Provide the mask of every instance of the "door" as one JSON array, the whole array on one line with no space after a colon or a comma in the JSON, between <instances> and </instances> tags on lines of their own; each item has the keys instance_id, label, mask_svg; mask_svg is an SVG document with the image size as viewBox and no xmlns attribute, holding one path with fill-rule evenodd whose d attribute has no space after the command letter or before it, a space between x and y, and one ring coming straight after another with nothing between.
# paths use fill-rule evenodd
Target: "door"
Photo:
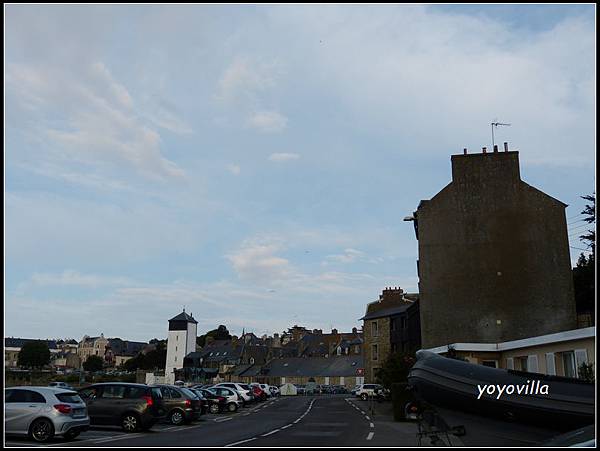
<instances>
[{"instance_id":1,"label":"door","mask_svg":"<svg viewBox=\"0 0 600 451\"><path fill-rule=\"evenodd\" d=\"M46 400L41 394L31 390L21 389L12 389L7 391L5 401L5 427L7 433L27 434L32 421L43 409L46 405Z\"/></svg>"},{"instance_id":2,"label":"door","mask_svg":"<svg viewBox=\"0 0 600 451\"><path fill-rule=\"evenodd\" d=\"M97 404L98 398L101 392L101 387L94 387L90 387L79 390L79 394L86 404L87 409L91 424L101 424L101 417L100 413L98 409L99 405Z\"/></svg>"}]
</instances>

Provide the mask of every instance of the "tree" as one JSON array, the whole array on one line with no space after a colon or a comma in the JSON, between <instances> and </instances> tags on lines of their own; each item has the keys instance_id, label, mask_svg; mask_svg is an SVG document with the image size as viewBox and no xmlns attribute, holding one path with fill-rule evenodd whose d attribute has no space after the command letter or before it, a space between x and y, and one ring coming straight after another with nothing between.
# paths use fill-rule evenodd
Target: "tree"
<instances>
[{"instance_id":1,"label":"tree","mask_svg":"<svg viewBox=\"0 0 600 451\"><path fill-rule=\"evenodd\" d=\"M103 359L99 356L94 355L90 355L83 364L83 369L86 371L94 372L102 370L103 366Z\"/></svg>"},{"instance_id":2,"label":"tree","mask_svg":"<svg viewBox=\"0 0 600 451\"><path fill-rule=\"evenodd\" d=\"M220 324L217 329L212 330L203 335L197 337L196 342L198 346L204 347L206 342L206 337L211 337L215 340L224 340L231 339L232 337L228 330L226 326Z\"/></svg>"},{"instance_id":3,"label":"tree","mask_svg":"<svg viewBox=\"0 0 600 451\"><path fill-rule=\"evenodd\" d=\"M37 340L24 343L18 355L18 360L17 362L19 366L32 369L36 368L38 369L50 363L50 358L51 356L50 351L46 342L42 340Z\"/></svg>"},{"instance_id":4,"label":"tree","mask_svg":"<svg viewBox=\"0 0 600 451\"><path fill-rule=\"evenodd\" d=\"M397 352L396 353L390 354L381 367L375 376L378 382L386 388L391 388L393 383L406 382L410 368L415 364L416 360L413 354L408 354Z\"/></svg>"},{"instance_id":5,"label":"tree","mask_svg":"<svg viewBox=\"0 0 600 451\"><path fill-rule=\"evenodd\" d=\"M591 249L591 253L587 256L581 252L575 268L573 268L573 279L576 307L578 314L587 313L594 319L595 311L595 230L589 230L579 237ZM581 213L586 216L582 219L589 224L595 223L595 192L591 195L582 196L582 198L590 202Z\"/></svg>"}]
</instances>

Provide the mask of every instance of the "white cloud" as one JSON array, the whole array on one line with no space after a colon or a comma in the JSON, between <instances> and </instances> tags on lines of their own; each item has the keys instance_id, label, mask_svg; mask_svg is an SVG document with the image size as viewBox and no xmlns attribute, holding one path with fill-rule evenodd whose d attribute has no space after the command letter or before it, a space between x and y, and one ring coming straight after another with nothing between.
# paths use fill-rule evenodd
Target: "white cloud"
<instances>
[{"instance_id":1,"label":"white cloud","mask_svg":"<svg viewBox=\"0 0 600 451\"><path fill-rule=\"evenodd\" d=\"M254 128L262 132L280 132L286 128L288 120L285 116L275 111L259 111L254 113L248 118L247 123L250 127Z\"/></svg>"},{"instance_id":2,"label":"white cloud","mask_svg":"<svg viewBox=\"0 0 600 451\"><path fill-rule=\"evenodd\" d=\"M140 121L133 109L134 105L132 97L124 86L116 81L103 63L98 62L82 67L56 67L44 65L7 64L7 92L26 112L32 127L24 126L26 132L53 152L39 155L55 164L68 165L77 162L96 165L99 169L109 164L118 169L125 163L138 172L149 177L161 179L184 176L184 171L162 155L160 134Z\"/></svg>"},{"instance_id":3,"label":"white cloud","mask_svg":"<svg viewBox=\"0 0 600 451\"><path fill-rule=\"evenodd\" d=\"M241 167L238 165L229 165L227 169L228 169L228 171L237 176L238 175L241 173Z\"/></svg>"},{"instance_id":4,"label":"white cloud","mask_svg":"<svg viewBox=\"0 0 600 451\"><path fill-rule=\"evenodd\" d=\"M365 254L364 252L350 248L345 249L343 254L329 255L326 259L340 263L354 263L357 259L362 258Z\"/></svg>"},{"instance_id":5,"label":"white cloud","mask_svg":"<svg viewBox=\"0 0 600 451\"><path fill-rule=\"evenodd\" d=\"M246 57L236 57L224 71L218 82L217 91L215 96L218 101L224 104L240 104L249 103L254 105L260 102L260 95L274 86L281 71L277 64L273 63L267 63Z\"/></svg>"},{"instance_id":6,"label":"white cloud","mask_svg":"<svg viewBox=\"0 0 600 451\"><path fill-rule=\"evenodd\" d=\"M61 273L34 273L30 279L30 283L39 286L79 286L92 288L104 286L124 285L132 283L131 279L123 277L112 277L94 274L83 274L75 270L66 270Z\"/></svg>"},{"instance_id":7,"label":"white cloud","mask_svg":"<svg viewBox=\"0 0 600 451\"><path fill-rule=\"evenodd\" d=\"M300 155L295 153L272 153L268 158L269 161L279 162L283 162L287 161L296 160L300 158Z\"/></svg>"},{"instance_id":8,"label":"white cloud","mask_svg":"<svg viewBox=\"0 0 600 451\"><path fill-rule=\"evenodd\" d=\"M226 255L226 258L232 263L233 267L240 279L246 280L250 279L262 282L276 282L290 275L291 268L287 259L275 255L278 251L282 250L282 244L275 242L251 240L243 243L240 249L233 253Z\"/></svg>"}]
</instances>

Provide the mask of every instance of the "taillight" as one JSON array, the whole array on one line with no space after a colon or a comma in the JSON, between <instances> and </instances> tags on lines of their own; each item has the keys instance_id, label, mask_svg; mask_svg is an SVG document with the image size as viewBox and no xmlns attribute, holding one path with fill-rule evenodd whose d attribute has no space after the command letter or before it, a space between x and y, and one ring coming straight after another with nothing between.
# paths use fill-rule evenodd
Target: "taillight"
<instances>
[{"instance_id":1,"label":"taillight","mask_svg":"<svg viewBox=\"0 0 600 451\"><path fill-rule=\"evenodd\" d=\"M72 409L70 405L64 404L56 404L58 405L54 405L54 408L63 414L70 414L72 411Z\"/></svg>"},{"instance_id":2,"label":"taillight","mask_svg":"<svg viewBox=\"0 0 600 451\"><path fill-rule=\"evenodd\" d=\"M185 403L186 407L190 407L191 405L191 400L187 399L186 398Z\"/></svg>"},{"instance_id":3,"label":"taillight","mask_svg":"<svg viewBox=\"0 0 600 451\"><path fill-rule=\"evenodd\" d=\"M153 405L153 401L152 397L148 395L145 395L141 397L146 400L147 404L147 406L151 406Z\"/></svg>"},{"instance_id":4,"label":"taillight","mask_svg":"<svg viewBox=\"0 0 600 451\"><path fill-rule=\"evenodd\" d=\"M225 398L221 396L219 396L216 398L220 401L225 401Z\"/></svg>"}]
</instances>

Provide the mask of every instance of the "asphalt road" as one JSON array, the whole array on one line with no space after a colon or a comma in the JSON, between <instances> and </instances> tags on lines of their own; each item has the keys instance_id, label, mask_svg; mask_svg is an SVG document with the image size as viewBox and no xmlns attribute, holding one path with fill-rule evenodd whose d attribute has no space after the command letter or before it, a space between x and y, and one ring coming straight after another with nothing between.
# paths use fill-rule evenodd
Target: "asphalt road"
<instances>
[{"instance_id":1,"label":"asphalt road","mask_svg":"<svg viewBox=\"0 0 600 451\"><path fill-rule=\"evenodd\" d=\"M415 445L413 428L405 436L407 443L398 443L398 433L382 422L378 431L378 421L370 416L366 404L348 395L309 396L281 397L241 409L234 414L206 415L190 425L178 426L159 424L146 432L127 434L118 428L104 427L93 427L74 440L69 442L57 438L45 446L71 447L100 446L120 447L199 446L250 446L254 447L299 446L397 446ZM4 446L37 446L26 439L7 437Z\"/></svg>"}]
</instances>

